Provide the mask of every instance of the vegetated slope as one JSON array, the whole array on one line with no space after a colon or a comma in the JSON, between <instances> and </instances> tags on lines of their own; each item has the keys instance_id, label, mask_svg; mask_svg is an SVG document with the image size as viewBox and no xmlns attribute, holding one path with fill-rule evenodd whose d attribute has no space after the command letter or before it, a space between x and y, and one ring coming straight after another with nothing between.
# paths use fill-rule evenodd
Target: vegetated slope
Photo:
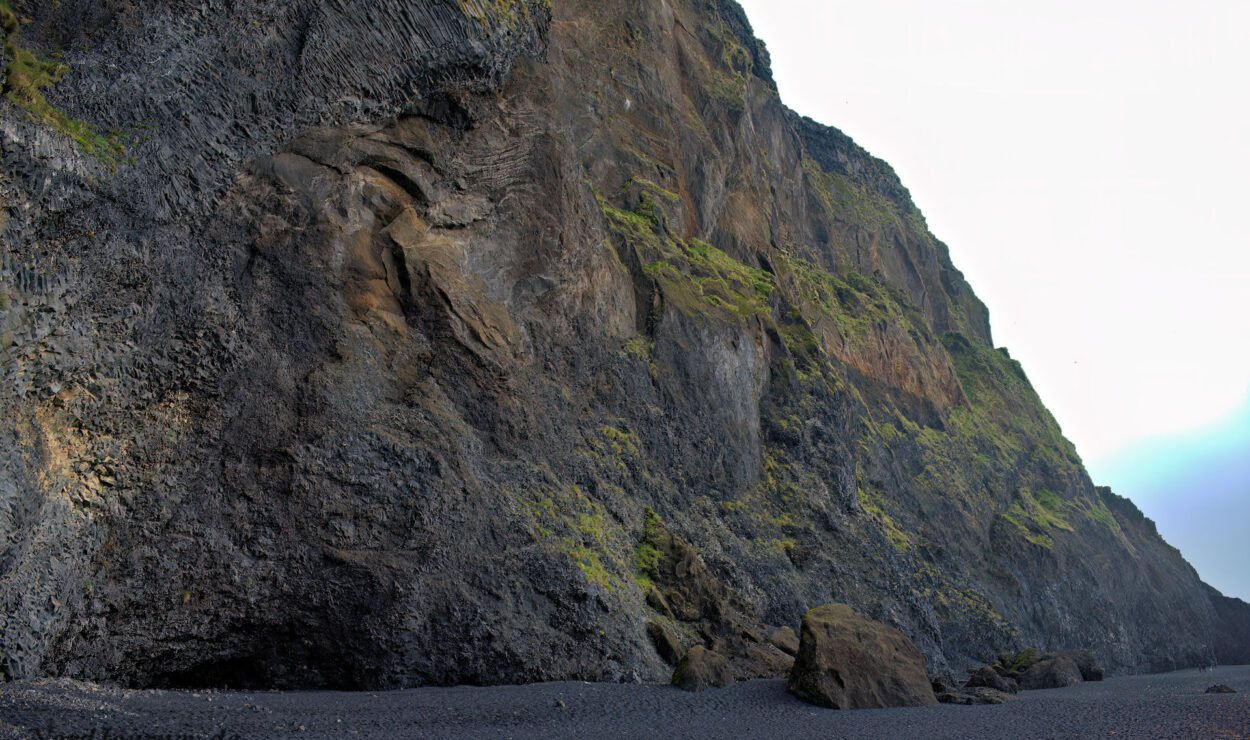
<instances>
[{"instance_id":1,"label":"vegetated slope","mask_svg":"<svg viewBox=\"0 0 1250 740\"><path fill-rule=\"evenodd\" d=\"M92 124L123 151L103 157L12 96L0 111L5 163L3 414L15 422L0 434L0 625L5 676L61 675L145 685L381 686L668 677L645 625L659 622L690 644L727 603L769 625L795 625L806 608L839 600L906 632L942 672L1021 646L1089 648L1114 670L1164 669L1209 660L1246 619L1244 603L1218 601L1130 503L1094 486L1015 361L991 344L987 315L891 170L837 131L795 116L777 99L764 49L729 0L498 2L318 0L236 3L229 12L141 0L28 7L17 1L22 48L61 53L68 72L41 92L64 119ZM648 526L676 534L702 554L696 591L716 600L680 602L681 587L662 592Z\"/></svg>"}]
</instances>

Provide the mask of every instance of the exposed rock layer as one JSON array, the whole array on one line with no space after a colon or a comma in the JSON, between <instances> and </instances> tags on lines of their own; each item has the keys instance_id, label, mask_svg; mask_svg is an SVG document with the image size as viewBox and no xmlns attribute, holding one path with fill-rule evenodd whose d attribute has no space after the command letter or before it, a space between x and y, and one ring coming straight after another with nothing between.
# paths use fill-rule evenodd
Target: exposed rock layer
<instances>
[{"instance_id":1,"label":"exposed rock layer","mask_svg":"<svg viewBox=\"0 0 1250 740\"><path fill-rule=\"evenodd\" d=\"M123 159L94 159L43 117L0 101L4 258L0 278L0 412L0 663L5 676L58 675L145 685L379 686L669 677L647 624L662 624L676 648L728 641L727 624L793 625L810 606L840 600L908 634L937 673L988 660L1004 646L1087 647L1112 670L1166 669L1239 654L1231 643L1250 623L1245 604L1214 595L1131 504L1092 483L1007 352L992 348L987 315L890 170L837 131L797 117L777 100L764 49L730 0L512 2L369 0L246 1L224 10L151 0L14 1L23 44L70 67L46 100L125 146ZM648 597L647 507L655 509L716 585L699 604L732 605L732 620Z\"/></svg>"}]
</instances>

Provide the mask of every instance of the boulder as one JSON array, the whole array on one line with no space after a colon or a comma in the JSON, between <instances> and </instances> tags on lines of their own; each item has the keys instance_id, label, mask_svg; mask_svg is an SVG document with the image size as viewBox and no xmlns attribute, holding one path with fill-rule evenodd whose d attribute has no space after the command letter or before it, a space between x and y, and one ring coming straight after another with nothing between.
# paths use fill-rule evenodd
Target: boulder
<instances>
[{"instance_id":1,"label":"boulder","mask_svg":"<svg viewBox=\"0 0 1250 740\"><path fill-rule=\"evenodd\" d=\"M1103 668L1095 664L1093 656L1087 650L1072 650L1045 654L1042 658L1069 657L1077 666L1083 680L1088 681L1101 681L1106 676Z\"/></svg>"},{"instance_id":2,"label":"boulder","mask_svg":"<svg viewBox=\"0 0 1250 740\"><path fill-rule=\"evenodd\" d=\"M966 688L938 693L937 698L940 703L967 705L1003 704L1016 699L1016 694L985 687Z\"/></svg>"},{"instance_id":3,"label":"boulder","mask_svg":"<svg viewBox=\"0 0 1250 740\"><path fill-rule=\"evenodd\" d=\"M1015 694L1019 689L1018 683L1013 679L1002 676L993 667L985 666L972 672L971 677L964 683L964 688L990 688L1001 692Z\"/></svg>"},{"instance_id":4,"label":"boulder","mask_svg":"<svg viewBox=\"0 0 1250 740\"><path fill-rule=\"evenodd\" d=\"M1080 669L1072 658L1065 655L1047 656L1036 662L1027 670L1022 673L1020 680L1021 688L1030 690L1039 689L1062 688L1078 684L1082 681Z\"/></svg>"},{"instance_id":5,"label":"boulder","mask_svg":"<svg viewBox=\"0 0 1250 740\"><path fill-rule=\"evenodd\" d=\"M1009 671L1017 674L1025 672L1029 669L1042 658L1042 654L1035 648L1027 647L1014 657L1008 667Z\"/></svg>"},{"instance_id":6,"label":"boulder","mask_svg":"<svg viewBox=\"0 0 1250 740\"><path fill-rule=\"evenodd\" d=\"M831 604L812 609L802 619L799 649L787 683L787 690L802 701L835 709L875 708L935 705L937 700L925 670L924 659L912 641L895 629L856 614L850 607L842 604Z\"/></svg>"},{"instance_id":7,"label":"boulder","mask_svg":"<svg viewBox=\"0 0 1250 740\"><path fill-rule=\"evenodd\" d=\"M768 638L768 642L790 656L795 656L799 648L799 641L798 637L790 627L786 626L773 631Z\"/></svg>"},{"instance_id":8,"label":"boulder","mask_svg":"<svg viewBox=\"0 0 1250 740\"><path fill-rule=\"evenodd\" d=\"M681 660L673 674L672 684L686 691L701 691L708 688L728 686L734 681L725 657L700 645L691 648Z\"/></svg>"},{"instance_id":9,"label":"boulder","mask_svg":"<svg viewBox=\"0 0 1250 740\"><path fill-rule=\"evenodd\" d=\"M1229 686L1220 684L1221 685L1214 685L1206 689L1204 693L1211 694L1227 694L1238 693Z\"/></svg>"}]
</instances>

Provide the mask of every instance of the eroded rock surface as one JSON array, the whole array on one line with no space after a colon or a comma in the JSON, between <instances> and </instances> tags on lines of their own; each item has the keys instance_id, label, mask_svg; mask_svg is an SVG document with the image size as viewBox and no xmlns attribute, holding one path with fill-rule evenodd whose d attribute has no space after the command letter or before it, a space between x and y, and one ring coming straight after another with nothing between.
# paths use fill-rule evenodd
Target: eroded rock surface
<instances>
[{"instance_id":1,"label":"eroded rock surface","mask_svg":"<svg viewBox=\"0 0 1250 740\"><path fill-rule=\"evenodd\" d=\"M1245 603L1214 594L1129 502L1094 486L1015 361L992 343L987 314L890 169L837 131L794 115L778 100L766 51L730 0L497 2L473 0L248 0L222 6L137 0L13 1L22 46L64 73L40 92L61 118L27 107L11 76L0 104L2 258L0 273L0 549L0 675L59 676L145 686L382 687L559 679L668 680L676 652L700 646L721 656L735 678L784 673L788 640L769 638L817 604L840 601L903 630L934 672L952 674L1007 647L1083 645L1113 670L1167 669L1236 656L1250 623Z\"/></svg>"}]
</instances>

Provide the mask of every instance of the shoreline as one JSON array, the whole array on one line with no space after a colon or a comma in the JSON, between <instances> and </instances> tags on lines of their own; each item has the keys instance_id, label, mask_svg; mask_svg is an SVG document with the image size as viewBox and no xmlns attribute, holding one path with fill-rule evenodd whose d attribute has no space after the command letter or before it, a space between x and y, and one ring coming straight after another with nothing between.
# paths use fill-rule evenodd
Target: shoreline
<instances>
[{"instance_id":1,"label":"shoreline","mask_svg":"<svg viewBox=\"0 0 1250 740\"><path fill-rule=\"evenodd\" d=\"M1250 666L1227 666L1208 672L1190 669L1170 673L1117 677L1067 688L1021 692L1017 700L1003 705L926 707L835 711L802 703L785 692L783 679L761 679L691 694L663 684L610 684L567 682L491 687L434 687L381 692L129 690L59 679L0 684L0 738L85 738L115 740L147 738L264 738L290 735L305 738L413 737L418 738L525 738L602 737L606 738L823 737L850 738L1087 737L1115 734L1133 737L1250 737ZM1239 692L1234 694L1204 694L1205 687L1224 683Z\"/></svg>"}]
</instances>

